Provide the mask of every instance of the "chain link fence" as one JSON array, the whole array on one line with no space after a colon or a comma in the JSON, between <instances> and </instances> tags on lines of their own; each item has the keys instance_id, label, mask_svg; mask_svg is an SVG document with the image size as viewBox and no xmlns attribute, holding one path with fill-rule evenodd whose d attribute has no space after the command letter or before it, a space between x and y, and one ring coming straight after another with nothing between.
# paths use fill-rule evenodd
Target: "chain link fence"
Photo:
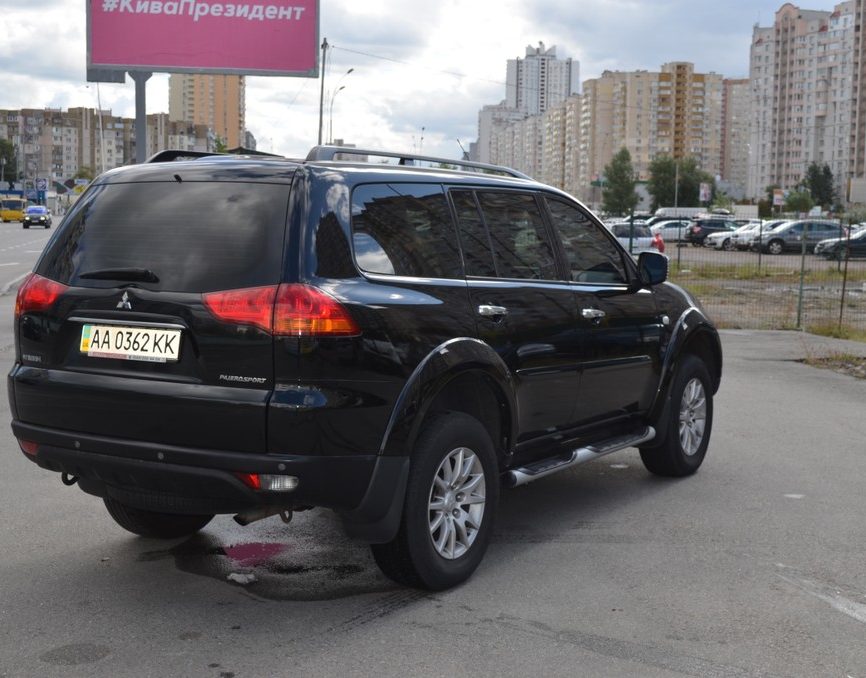
<instances>
[{"instance_id":1,"label":"chain link fence","mask_svg":"<svg viewBox=\"0 0 866 678\"><path fill-rule=\"evenodd\" d=\"M666 253L670 259L670 280L686 288L695 295L720 328L753 329L799 329L833 336L866 338L866 258L853 258L850 248L841 248L832 260L803 247L776 254L767 253L764 247L753 249L738 249L722 240L718 249L706 246L696 247L683 242L666 242Z\"/></svg>"}]
</instances>

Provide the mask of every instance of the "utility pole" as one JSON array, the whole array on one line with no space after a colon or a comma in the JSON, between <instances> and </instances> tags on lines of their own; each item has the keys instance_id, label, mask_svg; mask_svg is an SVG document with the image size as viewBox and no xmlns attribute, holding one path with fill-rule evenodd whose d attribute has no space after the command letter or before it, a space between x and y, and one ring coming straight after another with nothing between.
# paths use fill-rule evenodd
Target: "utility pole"
<instances>
[{"instance_id":1,"label":"utility pole","mask_svg":"<svg viewBox=\"0 0 866 678\"><path fill-rule=\"evenodd\" d=\"M321 46L322 52L321 80L320 91L319 121L317 146L322 144L323 118L324 88L325 72L328 46L327 38L324 38Z\"/></svg>"}]
</instances>

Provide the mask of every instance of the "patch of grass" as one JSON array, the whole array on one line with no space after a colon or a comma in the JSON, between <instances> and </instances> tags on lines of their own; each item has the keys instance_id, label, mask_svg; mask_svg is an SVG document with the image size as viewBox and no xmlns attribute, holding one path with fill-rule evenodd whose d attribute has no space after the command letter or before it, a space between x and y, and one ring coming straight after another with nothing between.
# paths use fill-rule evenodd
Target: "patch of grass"
<instances>
[{"instance_id":1,"label":"patch of grass","mask_svg":"<svg viewBox=\"0 0 866 678\"><path fill-rule=\"evenodd\" d=\"M829 355L820 357L808 357L802 361L808 365L819 368L828 369L861 379L866 379L866 357L856 355L840 353L834 353Z\"/></svg>"},{"instance_id":2,"label":"patch of grass","mask_svg":"<svg viewBox=\"0 0 866 678\"><path fill-rule=\"evenodd\" d=\"M679 269L675 266L671 266L671 280L687 284L696 279L759 280L783 283L799 283L800 277L800 270L763 267L762 268L731 265L705 264L688 264ZM818 269L806 269L804 273L804 284L829 283L841 283L845 274L835 268ZM849 272L848 279L849 284L859 285L861 281Z\"/></svg>"},{"instance_id":3,"label":"patch of grass","mask_svg":"<svg viewBox=\"0 0 866 678\"><path fill-rule=\"evenodd\" d=\"M866 342L866 331L852 328L843 324L841 326L837 323L822 323L818 324L811 324L806 327L806 331L813 334L835 338Z\"/></svg>"}]
</instances>

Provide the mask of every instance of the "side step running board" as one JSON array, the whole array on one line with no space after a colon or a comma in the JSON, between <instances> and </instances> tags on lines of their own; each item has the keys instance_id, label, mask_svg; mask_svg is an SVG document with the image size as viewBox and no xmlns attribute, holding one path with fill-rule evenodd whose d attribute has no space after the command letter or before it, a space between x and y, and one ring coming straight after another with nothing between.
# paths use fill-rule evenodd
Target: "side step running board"
<instances>
[{"instance_id":1,"label":"side step running board","mask_svg":"<svg viewBox=\"0 0 866 678\"><path fill-rule=\"evenodd\" d=\"M606 440L598 444L575 449L571 453L541 460L528 465L510 470L504 475L504 484L508 487L513 487L525 484L579 464L585 463L628 447L638 446L653 439L655 435L655 430L649 426L644 429L635 433Z\"/></svg>"}]
</instances>

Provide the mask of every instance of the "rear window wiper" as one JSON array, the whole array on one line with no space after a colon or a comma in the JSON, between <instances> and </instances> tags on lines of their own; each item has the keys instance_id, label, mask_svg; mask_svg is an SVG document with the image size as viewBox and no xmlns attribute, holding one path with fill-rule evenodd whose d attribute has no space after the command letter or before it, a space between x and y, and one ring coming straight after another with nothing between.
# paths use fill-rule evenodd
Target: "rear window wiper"
<instances>
[{"instance_id":1,"label":"rear window wiper","mask_svg":"<svg viewBox=\"0 0 866 678\"><path fill-rule=\"evenodd\" d=\"M85 272L77 276L82 279L116 280L135 281L154 283L159 282L159 278L152 270L144 268L109 268Z\"/></svg>"}]
</instances>

